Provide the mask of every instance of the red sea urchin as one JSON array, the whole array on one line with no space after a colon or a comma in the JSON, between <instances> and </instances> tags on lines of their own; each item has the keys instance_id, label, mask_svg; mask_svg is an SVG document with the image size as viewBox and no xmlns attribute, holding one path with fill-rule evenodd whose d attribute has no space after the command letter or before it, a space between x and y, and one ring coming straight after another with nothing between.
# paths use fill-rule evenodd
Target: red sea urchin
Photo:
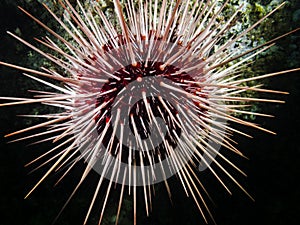
<instances>
[{"instance_id":1,"label":"red sea urchin","mask_svg":"<svg viewBox=\"0 0 300 225\"><path fill-rule=\"evenodd\" d=\"M276 100L244 97L240 94L247 91L278 93L282 92L263 89L259 86L244 86L246 82L297 70L285 71L248 78L243 78L242 73L243 67L257 55L271 47L278 38L252 49L243 49L232 47L240 40L275 11L283 5L283 3L252 26L234 36L230 36L230 29L234 26L241 7L226 21L220 20L219 15L224 9L228 1L221 5L217 0L207 1L198 1L195 5L190 1L140 1L136 3L131 0L124 4L124 11L119 1L113 1L116 14L116 23L109 21L96 3L91 3L91 8L86 11L78 1L78 11L66 0L59 1L65 12L64 19L59 18L44 3L44 6L69 36L71 40L67 40L52 30L25 10L21 10L52 34L57 42L47 37L37 41L57 53L52 55L42 51L12 33L9 34L39 53L65 71L68 76L63 76L53 69L42 68L38 71L2 62L1 64L22 70L26 76L52 88L53 92L38 92L38 97L31 99L2 97L1 99L13 101L0 106L36 103L41 103L60 108L64 112L31 117L44 117L50 120L7 135L12 136L43 127L48 127L46 131L18 139L51 136L46 139L59 144L36 160L46 157L49 153L56 152L55 156L46 162L53 165L27 195L31 194L49 174L68 165L63 177L79 162L84 160L86 168L79 182L71 196L75 193L90 172L95 169L99 174L99 180L84 222L85 225L101 188L104 178L109 180L99 222L101 223L104 211L113 183L119 184L121 188L116 224L117 222L126 185L129 193L133 193L134 223L136 225L137 190L139 186L143 190L146 211L148 216L151 207L152 185L163 181L170 196L171 192L167 179L175 173L187 195L192 197L205 221L213 218L201 194L206 192L197 175L197 170L209 169L225 189L230 192L218 173L210 166L212 162L251 198L251 197L219 162L227 163L241 173L245 174L218 151L223 146L234 153L242 155L233 145L230 134L235 132L248 135L230 127L226 122L229 121L271 132L253 123L234 117L235 113L243 113L264 116L268 115L245 111L241 102L281 102ZM43 77L52 79L53 83L46 81ZM55 81L63 82L63 85L56 84Z\"/></svg>"}]
</instances>

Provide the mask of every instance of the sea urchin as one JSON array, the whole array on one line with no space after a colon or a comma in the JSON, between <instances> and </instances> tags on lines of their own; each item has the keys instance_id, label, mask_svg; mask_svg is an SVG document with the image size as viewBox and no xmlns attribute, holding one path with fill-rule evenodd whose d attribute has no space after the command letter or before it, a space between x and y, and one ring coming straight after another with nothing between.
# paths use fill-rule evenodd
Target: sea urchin
<instances>
[{"instance_id":1,"label":"sea urchin","mask_svg":"<svg viewBox=\"0 0 300 225\"><path fill-rule=\"evenodd\" d=\"M68 0L58 1L65 12L63 18L59 18L45 3L44 6L68 35L68 41L22 8L20 9L50 33L54 39L47 37L37 41L56 53L52 54L43 51L17 36L9 32L15 38L39 53L67 74L66 76L53 69L43 68L39 71L1 62L0 64L22 70L26 76L52 88L54 92L36 91L37 96L33 99L2 97L1 99L13 101L0 106L4 106L40 103L61 108L61 113L31 116L48 118L48 121L8 134L7 137L44 127L49 128L43 132L17 139L21 140L36 137L52 141L58 145L34 161L39 160L56 151L56 155L46 162L53 163L51 167L30 191L26 197L32 193L50 173L67 166L64 176L79 162L84 161L87 165L70 199L92 170L99 172L99 179L84 222L86 224L104 179L109 180L99 222L101 223L105 207L113 184L119 184L121 189L116 222L118 222L125 186L128 186L128 194L133 193L134 223L136 225L137 188L142 188L144 195L145 208L148 216L151 207L152 185L163 181L170 196L171 192L167 179L176 174L186 194L193 198L206 223L209 217L214 220L202 196L206 192L197 174L198 170L209 169L225 189L230 192L218 173L209 165L213 163L251 198L244 188L227 171L221 163L227 163L242 174L245 174L218 150L222 146L235 153L242 156L241 152L233 145L230 135L235 132L248 136L248 135L229 126L228 121L237 123L272 133L252 122L246 121L234 116L238 113L264 116L268 115L247 111L243 102L281 102L276 100L246 97L242 94L248 91L278 93L282 92L263 89L259 86L246 86L247 82L297 70L286 71L247 78L243 78L243 70L255 56L271 47L278 38L251 49L240 47L241 40L253 29L284 4L282 4L251 26L240 33L232 35L231 30L236 24L243 6L239 7L227 20L219 19L228 2L222 3L216 0L206 1L161 1L156 0L136 1L130 0L122 5L118 0L113 1L116 17L114 21L109 21L96 1L90 3L90 8L85 10L78 0L76 9Z\"/></svg>"}]
</instances>

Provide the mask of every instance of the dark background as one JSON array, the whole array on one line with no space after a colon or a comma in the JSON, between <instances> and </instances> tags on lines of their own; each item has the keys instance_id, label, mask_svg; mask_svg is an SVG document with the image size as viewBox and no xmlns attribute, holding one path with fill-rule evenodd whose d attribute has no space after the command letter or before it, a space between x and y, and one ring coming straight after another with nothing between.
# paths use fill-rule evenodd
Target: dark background
<instances>
[{"instance_id":1,"label":"dark background","mask_svg":"<svg viewBox=\"0 0 300 225\"><path fill-rule=\"evenodd\" d=\"M298 181L300 173L300 148L298 144L300 140L299 129L300 121L299 117L300 113L299 101L300 95L300 72L275 77L267 81L269 88L291 92L286 96L268 96L284 100L287 104L265 104L261 106L262 111L276 115L271 119L257 119L258 123L271 130L275 131L278 135L272 135L248 128L240 128L255 137L251 140L237 135L233 138L239 142L239 147L251 160L247 160L229 155L232 161L248 174L247 179L237 174L236 177L255 199L254 203L225 177L225 180L234 194L230 197L210 173L205 172L199 175L217 206L209 205L218 225L246 225L250 224L281 225L294 225L299 224L300 218L299 214L300 188ZM8 144L11 139L4 139L4 135L32 124L35 121L16 117L19 114L32 113L34 106L0 108L0 213L0 225L20 225L51 224L78 181L82 168L78 167L58 187L52 187L61 174L50 176L28 199L24 200L24 196L43 174L47 167L29 175L28 174L34 167L24 168L24 165L51 147L50 143L36 146L27 146L30 142L24 142ZM22 5L36 15L44 17L43 11L36 3L26 4L22 1L0 1L0 60L29 66L33 63L27 58L30 51L4 32L8 30L14 31L19 27L23 38L31 41L33 37L44 35L43 30L39 28L16 8L17 4ZM139 204L139 224L164 225L178 224L195 225L204 223L191 198L186 198L180 186L175 179L171 179L174 207L170 204L164 187L158 187L157 195L154 199L154 209L149 219L145 217L143 203ZM277 71L299 66L299 45L299 32L294 35L279 42L277 51L271 65L263 65L266 72ZM64 212L56 224L82 224L93 190L96 180L92 175ZM0 96L20 96L29 95L25 90L37 87L36 83L23 78L20 72L0 66ZM300 8L299 3L291 1L293 8L289 7L285 8L286 23L295 28L300 21L292 21L293 12ZM113 194L107 210L108 215L103 224L113 224L110 219L116 211L117 196ZM125 207L125 214L119 224L131 224L131 211ZM95 210L88 224L97 224L99 213ZM130 207L130 197L126 206ZM277 30L278 34L282 34L281 30Z\"/></svg>"}]
</instances>

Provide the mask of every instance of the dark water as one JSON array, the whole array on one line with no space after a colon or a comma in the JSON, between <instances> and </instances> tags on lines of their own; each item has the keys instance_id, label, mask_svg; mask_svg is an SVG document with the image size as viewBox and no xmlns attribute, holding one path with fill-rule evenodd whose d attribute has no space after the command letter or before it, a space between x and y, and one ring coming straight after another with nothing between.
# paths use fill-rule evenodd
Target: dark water
<instances>
[{"instance_id":1,"label":"dark water","mask_svg":"<svg viewBox=\"0 0 300 225\"><path fill-rule=\"evenodd\" d=\"M244 128L255 138L249 139L235 135L235 140L239 141L239 147L251 160L246 160L232 156L228 156L248 174L248 179L238 175L236 177L255 199L254 203L226 178L225 180L233 192L233 197L226 193L209 173L204 173L200 176L217 206L210 205L218 225L246 225L254 224L277 225L295 225L300 223L300 186L297 181L300 177L300 149L299 145L300 109L299 105L300 91L300 76L299 72L276 77L267 82L271 88L291 92L286 96L270 96L286 101L286 104L267 104L263 106L263 111L275 115L274 119L257 119L258 123L271 130L275 131L278 135L272 135L250 129ZM57 214L78 180L82 168L78 168L57 187L51 188L60 175L53 175L37 189L29 199L23 200L24 196L49 167L40 170L32 174L26 174L35 167L24 168L23 166L49 148L49 144L44 144L37 146L27 146L30 142L7 144L11 139L3 139L4 134L29 126L33 121L15 117L19 114L32 113L32 107L14 107L0 108L0 199L1 225L31 225L50 224ZM36 5L25 5L23 1L0 1L0 60L29 66L30 62L26 59L29 49L23 47L5 33L6 30L14 31L20 27L23 37L29 40L44 33L34 23L16 9L17 2L37 15L44 15ZM194 225L204 223L191 198L185 198L184 193L174 179L171 179L174 195L174 207L169 202L164 187L160 187L159 191L154 199L154 209L150 218L145 218L143 204L140 204L139 215L140 224L163 225L179 224ZM265 65L265 71L269 72L299 67L300 32L278 43L279 49L271 65ZM0 96L18 96L26 94L25 90L36 86L37 84L21 77L20 72L0 66ZM94 185L85 185L62 215L56 224L82 224ZM300 6L295 0L292 5L285 9L283 24L287 20L289 25L281 28L289 30L300 26L300 22L295 12ZM117 211L112 202L107 210L112 215ZM99 214L95 212L89 224L96 224ZM130 224L131 215L125 215L122 224ZM96 183L92 176L89 182ZM113 224L107 220L102 224ZM278 34L286 32L277 29ZM118 199L112 195L112 201Z\"/></svg>"}]
</instances>

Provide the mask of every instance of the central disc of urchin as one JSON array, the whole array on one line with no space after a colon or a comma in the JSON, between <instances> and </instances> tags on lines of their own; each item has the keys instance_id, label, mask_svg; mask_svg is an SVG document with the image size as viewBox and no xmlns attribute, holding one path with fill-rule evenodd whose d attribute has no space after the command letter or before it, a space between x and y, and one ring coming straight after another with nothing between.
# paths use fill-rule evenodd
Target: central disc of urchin
<instances>
[{"instance_id":1,"label":"central disc of urchin","mask_svg":"<svg viewBox=\"0 0 300 225\"><path fill-rule=\"evenodd\" d=\"M128 163L129 151L132 151L137 165L141 165L142 160L144 165L149 165L159 162L159 158L165 160L167 152L167 145L171 148L176 148L178 144L176 136L180 136L181 132L181 126L177 116L178 112L174 104L178 104L177 100L167 94L166 89L161 86L162 82L172 77L170 76L179 70L173 66L168 66L163 70L159 67L164 64L160 62L152 62L140 62L135 65L129 65L121 69L114 73L121 80L111 79L102 87L101 93L107 93L98 98L96 108L102 103L107 102L106 108L101 109L98 117L95 120L98 125L97 130L99 135L104 131L107 121L110 121L110 125L107 129L103 142L104 146L108 149L110 153L116 156L120 153L122 162ZM175 80L180 75L176 75L171 79ZM109 110L103 118L99 117ZM143 151L142 155L134 151ZM107 92L110 90L117 90L113 92ZM151 157L147 157L150 153Z\"/></svg>"},{"instance_id":2,"label":"central disc of urchin","mask_svg":"<svg viewBox=\"0 0 300 225\"><path fill-rule=\"evenodd\" d=\"M84 92L92 91L98 93L94 105L96 112L94 119L94 129L89 137L90 141L86 148L82 148L82 154L96 171L109 179L119 183L124 183L123 176L117 176L126 172L128 176L125 181L126 185L144 185L163 181L177 172L192 158L193 152L186 140L190 134L199 131L200 125L195 125L193 121L201 114L205 114L204 110L200 107L201 103L197 94L202 90L192 76L183 70L184 60L177 60L178 64L167 64L168 60L176 54L181 46L154 40L152 44L142 42L140 46L126 45L121 45L115 48L105 48L105 55L110 66L101 65L94 56L95 64L99 64L102 75L106 74L110 77L100 85L92 82L88 85L84 85ZM130 47L134 54L134 61L129 52ZM186 63L192 63L191 58L186 58ZM134 184L131 178L135 176L137 179ZM145 173L149 175L145 181Z\"/></svg>"}]
</instances>

